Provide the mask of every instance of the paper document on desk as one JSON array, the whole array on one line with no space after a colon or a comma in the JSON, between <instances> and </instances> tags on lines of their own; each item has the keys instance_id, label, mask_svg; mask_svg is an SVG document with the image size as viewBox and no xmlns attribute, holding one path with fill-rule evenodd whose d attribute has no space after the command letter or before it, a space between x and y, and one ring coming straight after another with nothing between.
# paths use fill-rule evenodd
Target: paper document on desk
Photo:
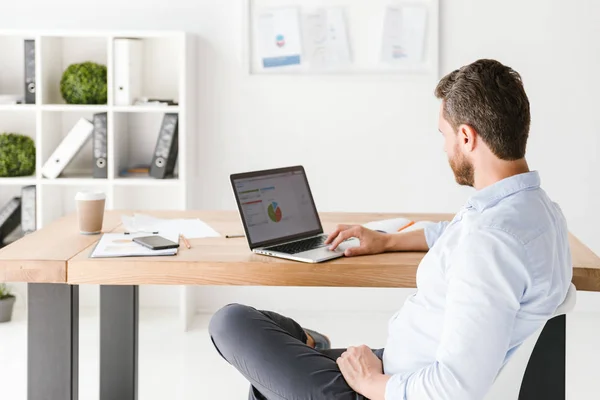
<instances>
[{"instance_id":1,"label":"paper document on desk","mask_svg":"<svg viewBox=\"0 0 600 400\"><path fill-rule=\"evenodd\" d=\"M372 230L377 230L382 231L388 233L397 233L399 229L405 226L411 222L411 220L404 218L393 218L395 219L390 219L370 222L363 225L365 227ZM416 230L423 229L429 224L434 224L430 221L420 221L415 223L411 226L402 230L402 233Z\"/></svg>"},{"instance_id":2,"label":"paper document on desk","mask_svg":"<svg viewBox=\"0 0 600 400\"><path fill-rule=\"evenodd\" d=\"M134 237L153 236L146 233L133 233L129 234L121 233L105 233L101 238L90 256L92 258L128 257L141 256L164 256L177 254L177 249L153 250L132 241ZM161 236L171 241L178 242L178 235L161 234L156 236Z\"/></svg>"},{"instance_id":3,"label":"paper document on desk","mask_svg":"<svg viewBox=\"0 0 600 400\"><path fill-rule=\"evenodd\" d=\"M199 219L163 219L143 214L135 214L132 216L122 215L121 218L123 225L128 232L145 232L149 233L156 232L161 236L168 235L173 235L177 238L182 235L189 239L212 237L220 237L220 234L207 224Z\"/></svg>"},{"instance_id":4,"label":"paper document on desk","mask_svg":"<svg viewBox=\"0 0 600 400\"><path fill-rule=\"evenodd\" d=\"M172 227L188 239L204 238L209 237L220 237L220 234L207 224L199 219L177 219L175 220L171 220L166 224Z\"/></svg>"}]
</instances>

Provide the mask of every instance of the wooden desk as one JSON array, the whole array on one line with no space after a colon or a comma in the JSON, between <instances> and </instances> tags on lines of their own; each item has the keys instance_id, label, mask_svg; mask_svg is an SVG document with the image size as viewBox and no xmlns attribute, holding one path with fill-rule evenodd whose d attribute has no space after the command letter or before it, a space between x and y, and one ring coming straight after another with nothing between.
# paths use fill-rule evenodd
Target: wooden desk
<instances>
[{"instance_id":1,"label":"wooden desk","mask_svg":"<svg viewBox=\"0 0 600 400\"><path fill-rule=\"evenodd\" d=\"M67 262L84 249L96 243L99 237L98 235L82 235L78 233L76 215L72 214L56 221L43 229L37 231L5 247L0 250L0 282L54 283L67 283ZM103 232L110 232L120 225L120 214L115 212L107 212L103 222Z\"/></svg>"},{"instance_id":2,"label":"wooden desk","mask_svg":"<svg viewBox=\"0 0 600 400\"><path fill-rule=\"evenodd\" d=\"M415 287L415 277L416 269L424 253L385 254L366 257L343 258L320 264L309 264L253 254L250 250L245 238L226 239L225 234L244 233L237 212L173 212L153 213L167 218L194 217L207 222L220 233L223 237L190 240L191 250L181 246L177 257L90 259L91 246L69 260L67 282L73 284L97 283L115 285L160 284L209 285L258 285L281 286L335 286L358 287ZM325 231L333 230L337 224L347 222L360 224L377 219L391 218L398 215L386 214L369 214L327 213L322 216ZM451 218L451 215L412 215L415 219L420 220L434 217L440 219Z\"/></svg>"},{"instance_id":3,"label":"wooden desk","mask_svg":"<svg viewBox=\"0 0 600 400\"><path fill-rule=\"evenodd\" d=\"M176 257L161 257L90 259L89 255L99 236L83 236L78 233L75 215L70 215L0 250L0 281L29 282L28 367L28 399L64 400L77 398L78 332L78 284L101 284L101 333L100 399L135 399L137 391L137 347L138 285L148 284L205 285L338 286L355 287L415 287L416 270L424 253L407 252L338 259L322 264L306 264L252 254L245 239L208 238L191 240L192 249L181 248ZM574 274L573 281L579 290L600 291L600 259L571 234L570 240L573 257ZM237 212L185 211L149 212L164 218L201 218L223 235L243 233ZM325 213L321 215L325 231L330 231L339 223L363 223L374 220L398 217L394 214ZM132 211L109 211L105 218L103 232L122 231L119 215ZM415 220L451 220L452 214L401 214ZM564 337L564 317L552 329L551 336ZM546 346L565 349L563 339L558 345L551 341Z\"/></svg>"},{"instance_id":4,"label":"wooden desk","mask_svg":"<svg viewBox=\"0 0 600 400\"><path fill-rule=\"evenodd\" d=\"M191 240L192 250L181 247L178 256L105 259L92 259L88 257L99 236L86 236L78 234L74 215L68 216L0 250L0 281L15 282L119 285L159 284L170 285L247 285L377 287L415 287L415 275L418 265L424 254L419 252L393 253L364 257L344 258L321 264L306 264L253 254L249 250L245 238L225 239L224 234L243 233L236 211L159 211L151 214L167 218L200 218L216 229L224 237ZM579 290L600 291L600 258L576 238L570 234L574 271L573 281ZM363 223L378 219L395 218L398 214L368 213L323 213L321 216L325 231L330 231L339 223ZM103 231L122 231L120 224L120 215L132 211L109 211L106 216ZM452 218L452 214L410 214L414 220L448 220Z\"/></svg>"}]
</instances>

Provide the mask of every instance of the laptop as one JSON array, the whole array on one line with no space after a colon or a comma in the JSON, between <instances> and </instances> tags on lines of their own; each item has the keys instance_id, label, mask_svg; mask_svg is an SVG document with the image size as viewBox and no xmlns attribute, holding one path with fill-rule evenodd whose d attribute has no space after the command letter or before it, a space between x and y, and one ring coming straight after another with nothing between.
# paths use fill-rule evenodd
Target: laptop
<instances>
[{"instance_id":1,"label":"laptop","mask_svg":"<svg viewBox=\"0 0 600 400\"><path fill-rule=\"evenodd\" d=\"M324 233L314 202L304 168L300 166L235 174L230 177L238 208L249 246L254 253L309 263L316 263L342 257L347 248L359 245L359 239L351 239L344 242L333 252L324 243L328 235Z\"/></svg>"}]
</instances>

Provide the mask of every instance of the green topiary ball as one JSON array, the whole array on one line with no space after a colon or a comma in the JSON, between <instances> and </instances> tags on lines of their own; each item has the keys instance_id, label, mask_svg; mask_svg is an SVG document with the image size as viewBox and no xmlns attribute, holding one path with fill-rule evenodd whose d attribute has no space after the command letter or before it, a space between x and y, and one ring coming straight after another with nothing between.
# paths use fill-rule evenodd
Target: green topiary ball
<instances>
[{"instance_id":1,"label":"green topiary ball","mask_svg":"<svg viewBox=\"0 0 600 400\"><path fill-rule=\"evenodd\" d=\"M107 104L107 67L90 61L78 64L73 64L68 67L63 74L60 84L61 95L68 104Z\"/></svg>"},{"instance_id":2,"label":"green topiary ball","mask_svg":"<svg viewBox=\"0 0 600 400\"><path fill-rule=\"evenodd\" d=\"M4 133L0 135L0 177L8 177L29 176L35 174L36 152L34 141L28 136L12 133Z\"/></svg>"}]
</instances>

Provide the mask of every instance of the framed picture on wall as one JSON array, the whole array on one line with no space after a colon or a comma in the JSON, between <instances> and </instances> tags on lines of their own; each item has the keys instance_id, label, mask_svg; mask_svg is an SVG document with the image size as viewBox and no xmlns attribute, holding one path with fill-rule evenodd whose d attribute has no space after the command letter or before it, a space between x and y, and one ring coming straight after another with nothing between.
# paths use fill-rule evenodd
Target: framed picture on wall
<instances>
[{"instance_id":1,"label":"framed picture on wall","mask_svg":"<svg viewBox=\"0 0 600 400\"><path fill-rule=\"evenodd\" d=\"M367 2L356 2L349 0L305 0L301 4L276 0L245 0L243 39L246 69L251 74L381 74L438 76L438 39L439 9L438 0L418 0L406 1L374 0Z\"/></svg>"}]
</instances>

